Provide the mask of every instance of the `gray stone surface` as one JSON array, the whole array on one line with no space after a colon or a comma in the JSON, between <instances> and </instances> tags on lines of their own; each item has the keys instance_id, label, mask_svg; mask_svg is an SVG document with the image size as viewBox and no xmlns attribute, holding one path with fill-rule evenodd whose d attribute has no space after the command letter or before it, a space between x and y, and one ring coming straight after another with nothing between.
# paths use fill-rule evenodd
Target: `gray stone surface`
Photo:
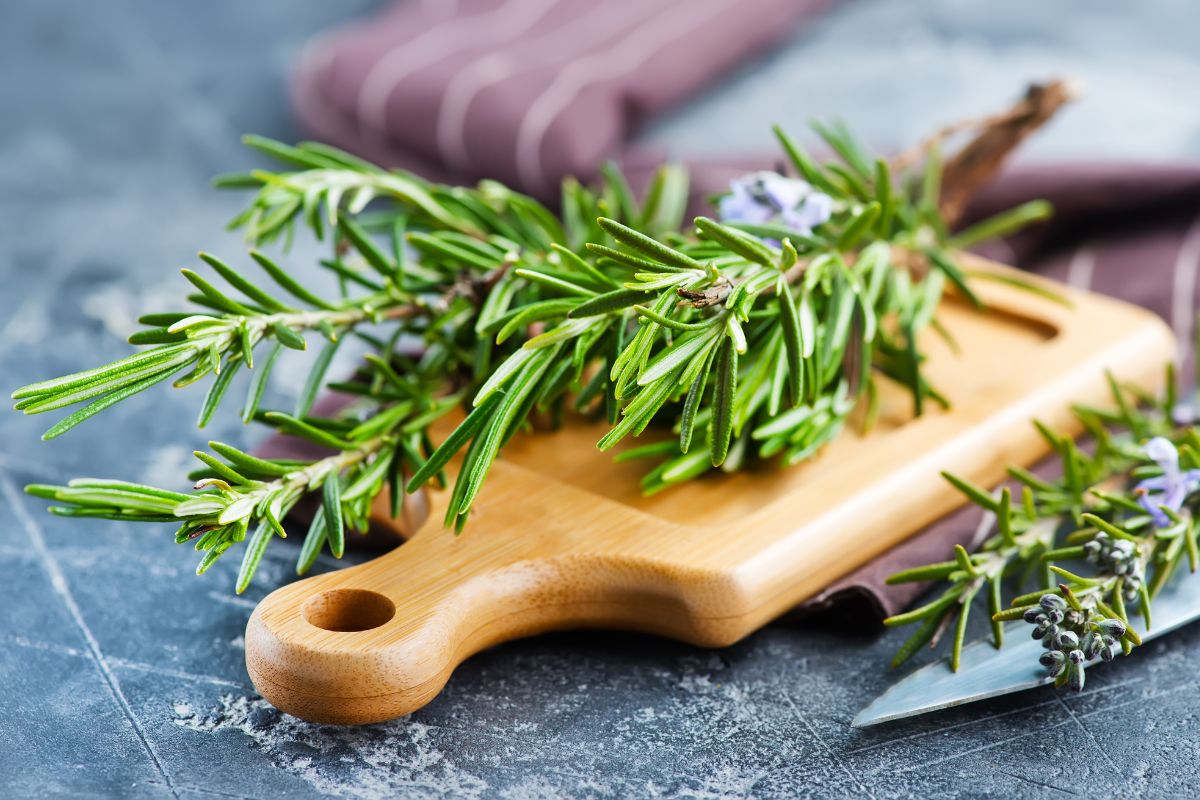
<instances>
[{"instance_id":1,"label":"gray stone surface","mask_svg":"<svg viewBox=\"0 0 1200 800\"><path fill-rule=\"evenodd\" d=\"M433 704L404 720L352 730L310 725L275 712L255 695L244 674L241 633L252 604L291 575L292 551L277 544L245 597L232 596L233 563L195 579L193 553L172 544L168 529L59 521L19 491L23 483L90 473L179 484L191 449L212 436L251 445L257 434L227 419L203 436L191 428L200 394L193 390L143 395L50 445L37 441L44 422L0 413L0 787L12 797L631 796L995 797L1189 795L1200 771L1200 695L1193 660L1200 651L1200 629L1185 630L1090 676L1087 691L1075 697L1039 691L864 732L847 727L854 713L892 678L884 665L900 634L850 630L832 621L773 625L726 651L706 651L663 640L617 633L561 634L508 645L469 660ZM170 301L182 285L174 268L191 263L198 248L236 255L241 245L221 228L241 200L205 188L211 174L255 163L236 141L243 130L294 139L283 91L284 70L309 34L374 5L368 0L335 4L278 0L198 4L43 0L0 4L0 375L6 388L120 356L135 314ZM682 152L759 149L767 144L764 124L838 112L883 146L904 142L934 121L990 107L1027 77L1068 71L1088 79L1092 97L1033 149L1034 155L1178 158L1200 152L1194 5L1187 0L1137 3L951 2L907 4L862 0L837 11L775 55L644 133Z\"/></svg>"}]
</instances>

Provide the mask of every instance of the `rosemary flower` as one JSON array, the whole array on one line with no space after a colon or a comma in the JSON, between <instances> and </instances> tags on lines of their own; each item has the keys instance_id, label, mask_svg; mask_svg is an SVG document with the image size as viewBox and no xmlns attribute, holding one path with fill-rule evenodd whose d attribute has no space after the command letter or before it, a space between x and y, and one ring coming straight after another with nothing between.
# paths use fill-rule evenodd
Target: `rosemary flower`
<instances>
[{"instance_id":1,"label":"rosemary flower","mask_svg":"<svg viewBox=\"0 0 1200 800\"><path fill-rule=\"evenodd\" d=\"M1175 446L1165 437L1153 437L1145 447L1145 453L1163 470L1163 474L1140 481L1134 489L1139 502L1153 518L1156 528L1166 528L1172 523L1162 506L1179 513L1188 495L1200 488L1200 470L1181 470L1179 466L1179 455Z\"/></svg>"},{"instance_id":2,"label":"rosemary flower","mask_svg":"<svg viewBox=\"0 0 1200 800\"><path fill-rule=\"evenodd\" d=\"M1172 407L1170 413L1173 424L1178 427L1184 427L1193 425L1200 421L1200 415L1198 415L1196 406L1191 403L1179 403Z\"/></svg>"},{"instance_id":3,"label":"rosemary flower","mask_svg":"<svg viewBox=\"0 0 1200 800\"><path fill-rule=\"evenodd\" d=\"M807 234L831 218L833 202L829 196L816 190L804 180L789 178L773 172L761 171L745 175L731 182L730 193L720 199L719 213L722 221L758 224L778 222L800 233Z\"/></svg>"}]
</instances>

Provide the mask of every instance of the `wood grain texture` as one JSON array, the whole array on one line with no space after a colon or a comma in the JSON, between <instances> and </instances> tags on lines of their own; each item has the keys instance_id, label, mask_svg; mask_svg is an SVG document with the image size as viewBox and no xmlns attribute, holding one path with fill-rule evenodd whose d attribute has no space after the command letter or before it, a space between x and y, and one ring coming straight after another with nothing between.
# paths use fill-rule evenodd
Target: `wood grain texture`
<instances>
[{"instance_id":1,"label":"wood grain texture","mask_svg":"<svg viewBox=\"0 0 1200 800\"><path fill-rule=\"evenodd\" d=\"M430 519L405 545L368 563L292 583L264 598L251 617L245 635L249 675L263 696L284 711L312 721L350 724L385 720L411 712L436 697L457 664L474 653L504 641L557 629L594 627L642 630L713 648L733 643L962 503L938 473L947 469L988 486L1002 478L1006 463L1029 463L1045 453L1045 444L1029 423L1036 417L1061 430L1077 430L1068 408L1072 402L1107 403L1106 368L1122 380L1156 390L1175 343L1165 324L1147 311L1107 298L1055 286L1075 303L1072 309L1003 285L979 282L987 314L948 298L939 316L962 346L957 354L934 335L927 339L929 377L955 404L950 412L934 408L914 421L910 401L900 387L886 387L882 420L868 436L848 430L812 462L788 470L769 465L739 474L709 476L649 498L639 495L640 463L617 464L594 447L602 429L576 420L559 431L515 438L489 475L465 532L457 537L440 527L445 494L433 496Z\"/></svg>"}]
</instances>

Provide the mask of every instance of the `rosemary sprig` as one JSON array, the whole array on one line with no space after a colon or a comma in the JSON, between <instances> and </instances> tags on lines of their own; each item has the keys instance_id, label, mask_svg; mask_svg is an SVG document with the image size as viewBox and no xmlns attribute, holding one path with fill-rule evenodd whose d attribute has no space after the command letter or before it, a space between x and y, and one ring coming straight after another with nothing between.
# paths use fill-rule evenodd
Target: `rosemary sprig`
<instances>
[{"instance_id":1,"label":"rosemary sprig","mask_svg":"<svg viewBox=\"0 0 1200 800\"><path fill-rule=\"evenodd\" d=\"M257 271L253 277L208 254L200 255L216 278L185 269L197 310L149 315L130 342L150 348L103 367L23 387L13 394L18 410L34 414L86 403L46 431L51 439L116 403L172 377L178 387L212 377L200 414L201 428L215 415L242 367L252 375L241 416L326 447L332 455L309 463L258 459L216 442L191 494L105 481L29 487L64 515L181 522L177 538L204 551L201 573L234 544L249 539L237 588L242 591L288 510L306 494L320 494L322 504L299 556L303 572L324 547L341 556L345 530L363 529L372 500L389 487L393 503L431 481L445 482L443 467L462 451L445 523L461 530L497 456L535 412L559 421L569 410L607 419L601 450L653 429L655 444L628 453L657 459L642 481L645 492L656 492L719 468L731 472L757 460L804 461L838 435L861 396L878 396L876 381L894 380L908 387L917 414L930 402L948 403L925 379L918 335L933 324L946 287L978 304L939 211L941 161L932 150L916 172L895 173L885 160L871 156L840 124L816 130L838 159L818 164L781 130L776 132L798 178L760 172L735 182L716 210L683 226L687 173L670 166L661 168L639 204L618 170L606 166L598 188L564 181L561 215L493 181L470 188L436 185L312 142L291 146L251 136L246 143L285 164L285 169L221 177L219 186L253 189L252 201L230 224L245 233ZM285 249L302 228L332 247L320 264L338 280L339 294L327 297L298 283L284 265L258 249L282 240ZM313 332L325 338L292 414L261 409L264 391L281 348L305 349ZM327 380L334 349L347 334L366 340L372 350L353 381ZM1045 204L1032 204L967 232L971 240L1046 216ZM356 398L350 407L330 417L313 415L313 401L325 386ZM462 406L466 414L438 444L430 429ZM986 577L1004 570L989 560L978 567Z\"/></svg>"},{"instance_id":2,"label":"rosemary sprig","mask_svg":"<svg viewBox=\"0 0 1200 800\"><path fill-rule=\"evenodd\" d=\"M954 623L957 631L951 646L950 668L957 670L970 603L986 583L996 648L1002 646L1002 622L1024 618L1047 649L1041 660L1059 684L1082 689L1087 664L1128 653L1141 642L1129 619L1139 613L1150 628L1152 600L1185 560L1193 573L1200 562L1195 515L1200 498L1200 440L1192 408L1178 405L1174 369L1168 366L1164 395L1156 400L1109 379L1115 411L1079 406L1072 411L1095 441L1091 453L1039 423L1035 424L1062 464L1062 476L1049 481L1016 466L1009 469L1010 480L1021 490L1021 503L1016 503L1008 485L993 494L953 474L944 476L973 503L996 515L996 530L972 556L959 546L957 561L916 568L891 577L888 582L946 580L949 585L937 600L886 620L886 625L922 624L893 659L893 666L904 662L925 644L936 645L941 632ZM1002 607L1003 586L1021 587L1033 576L1034 588L1010 599L1008 608Z\"/></svg>"}]
</instances>

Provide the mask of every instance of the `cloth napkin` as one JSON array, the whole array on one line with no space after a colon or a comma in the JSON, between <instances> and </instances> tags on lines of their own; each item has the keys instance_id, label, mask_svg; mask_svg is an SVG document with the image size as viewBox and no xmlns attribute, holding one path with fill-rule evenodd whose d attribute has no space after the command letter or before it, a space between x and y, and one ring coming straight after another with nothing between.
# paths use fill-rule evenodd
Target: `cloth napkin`
<instances>
[{"instance_id":1,"label":"cloth napkin","mask_svg":"<svg viewBox=\"0 0 1200 800\"><path fill-rule=\"evenodd\" d=\"M711 84L736 65L786 37L800 23L832 4L823 0L639 0L635 2L589 3L563 0L448 0L396 4L373 19L325 35L308 47L293 80L293 100L300 119L314 136L383 164L411 169L431 179L457 181L492 177L551 200L563 174L589 177L603 158L621 154L635 187L650 174L653 158L622 152L622 145L641 122ZM976 198L963 224L1035 197L1049 199L1057 208L1053 221L986 250L985 255L1070 283L1139 303L1169 320L1180 340L1184 380L1192 380L1190 361L1200 268L1200 165L1080 164L1021 168L1004 173ZM949 558L955 544L971 545L989 532L983 514L968 508L948 516L818 594L801 611L833 609L857 619L879 619L899 611L926 588L921 584L886 586L885 577L902 569ZM751 169L770 168L773 158L690 164L695 200L727 188L729 180ZM277 439L266 442L261 451L286 458L306 455L295 443ZM422 511L409 505L410 526ZM394 539L375 536L374 543L394 544Z\"/></svg>"},{"instance_id":2,"label":"cloth napkin","mask_svg":"<svg viewBox=\"0 0 1200 800\"><path fill-rule=\"evenodd\" d=\"M555 199L561 175L591 178L602 160L623 153L623 144L640 123L698 92L732 69L789 36L797 25L830 5L832 0L619 0L611 3L576 0L429 0L397 3L377 16L322 36L305 49L292 86L293 102L300 120L316 137L380 163L411 169L432 180L496 179L539 197Z\"/></svg>"}]
</instances>

